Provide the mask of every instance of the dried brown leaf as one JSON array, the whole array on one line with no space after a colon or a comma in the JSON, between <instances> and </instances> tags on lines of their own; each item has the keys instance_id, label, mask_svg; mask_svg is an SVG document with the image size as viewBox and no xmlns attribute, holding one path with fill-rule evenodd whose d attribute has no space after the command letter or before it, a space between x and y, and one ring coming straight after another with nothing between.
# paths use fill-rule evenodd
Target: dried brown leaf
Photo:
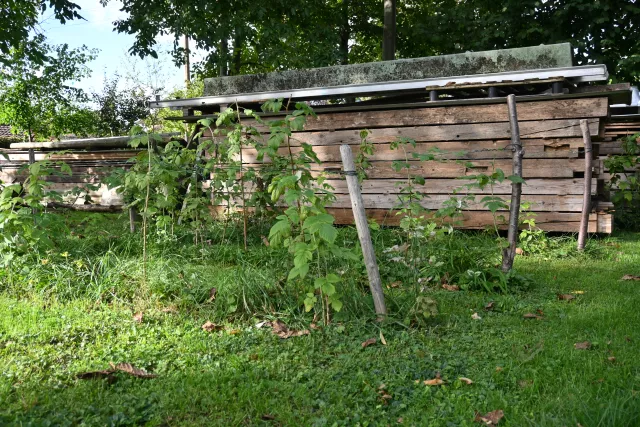
<instances>
[{"instance_id":1,"label":"dried brown leaf","mask_svg":"<svg viewBox=\"0 0 640 427\"><path fill-rule=\"evenodd\" d=\"M144 315L143 312L139 312L135 314L134 313L133 320L138 323L142 323Z\"/></svg>"},{"instance_id":2,"label":"dried brown leaf","mask_svg":"<svg viewBox=\"0 0 640 427\"><path fill-rule=\"evenodd\" d=\"M173 306L170 306L163 308L161 311L165 313L170 313L174 314L179 312L178 311L176 307Z\"/></svg>"},{"instance_id":3,"label":"dried brown leaf","mask_svg":"<svg viewBox=\"0 0 640 427\"><path fill-rule=\"evenodd\" d=\"M76 378L81 379L86 379L105 378L110 377L115 372L112 370L102 370L100 371L92 371L80 373L76 375Z\"/></svg>"},{"instance_id":4,"label":"dried brown leaf","mask_svg":"<svg viewBox=\"0 0 640 427\"><path fill-rule=\"evenodd\" d=\"M267 421L275 420L276 417L274 415L268 414L263 414L261 417L262 420Z\"/></svg>"},{"instance_id":5,"label":"dried brown leaf","mask_svg":"<svg viewBox=\"0 0 640 427\"><path fill-rule=\"evenodd\" d=\"M371 338L361 343L363 349L369 346L374 345L377 341L375 338Z\"/></svg>"},{"instance_id":6,"label":"dried brown leaf","mask_svg":"<svg viewBox=\"0 0 640 427\"><path fill-rule=\"evenodd\" d=\"M402 283L401 281L397 281L393 282L388 285L387 286L388 289L393 288L397 288L401 287Z\"/></svg>"},{"instance_id":7,"label":"dried brown leaf","mask_svg":"<svg viewBox=\"0 0 640 427\"><path fill-rule=\"evenodd\" d=\"M592 344L588 341L583 341L585 342L579 342L574 344L575 349L582 350L587 350L591 348Z\"/></svg>"},{"instance_id":8,"label":"dried brown leaf","mask_svg":"<svg viewBox=\"0 0 640 427\"><path fill-rule=\"evenodd\" d=\"M219 325L217 325L209 321L206 321L201 327L204 331L208 332L219 331L223 329L223 326Z\"/></svg>"},{"instance_id":9,"label":"dried brown leaf","mask_svg":"<svg viewBox=\"0 0 640 427\"><path fill-rule=\"evenodd\" d=\"M495 306L495 302L493 301L491 301L485 305L484 308L484 309L488 311L492 311L493 310Z\"/></svg>"},{"instance_id":10,"label":"dried brown leaf","mask_svg":"<svg viewBox=\"0 0 640 427\"><path fill-rule=\"evenodd\" d=\"M536 319L538 320L542 319L542 316L531 313L527 313L523 315L524 320L525 319Z\"/></svg>"},{"instance_id":11,"label":"dried brown leaf","mask_svg":"<svg viewBox=\"0 0 640 427\"><path fill-rule=\"evenodd\" d=\"M433 379L423 381L424 384L430 386L438 386L444 384L444 382L439 376Z\"/></svg>"},{"instance_id":12,"label":"dried brown leaf","mask_svg":"<svg viewBox=\"0 0 640 427\"><path fill-rule=\"evenodd\" d=\"M524 253L524 251L520 248L516 248L515 252L517 256L518 255L523 255Z\"/></svg>"},{"instance_id":13,"label":"dried brown leaf","mask_svg":"<svg viewBox=\"0 0 640 427\"><path fill-rule=\"evenodd\" d=\"M559 300L563 300L570 301L576 298L575 295L569 294L558 294L557 296Z\"/></svg>"},{"instance_id":14,"label":"dried brown leaf","mask_svg":"<svg viewBox=\"0 0 640 427\"><path fill-rule=\"evenodd\" d=\"M616 361L616 357L612 356L611 356L606 359L610 362L614 362Z\"/></svg>"},{"instance_id":15,"label":"dried brown leaf","mask_svg":"<svg viewBox=\"0 0 640 427\"><path fill-rule=\"evenodd\" d=\"M473 313L471 317L474 320L481 320L481 318L477 313Z\"/></svg>"},{"instance_id":16,"label":"dried brown leaf","mask_svg":"<svg viewBox=\"0 0 640 427\"><path fill-rule=\"evenodd\" d=\"M380 332L380 342L384 345L386 346L387 344L386 340L381 330Z\"/></svg>"},{"instance_id":17,"label":"dried brown leaf","mask_svg":"<svg viewBox=\"0 0 640 427\"><path fill-rule=\"evenodd\" d=\"M471 379L464 377L459 377L459 380L467 384L468 385L474 384L473 383L473 381Z\"/></svg>"},{"instance_id":18,"label":"dried brown leaf","mask_svg":"<svg viewBox=\"0 0 640 427\"><path fill-rule=\"evenodd\" d=\"M489 426L493 426L497 425L504 416L503 410L496 410L483 415L476 412L476 415L474 421L482 423Z\"/></svg>"},{"instance_id":19,"label":"dried brown leaf","mask_svg":"<svg viewBox=\"0 0 640 427\"><path fill-rule=\"evenodd\" d=\"M635 275L631 275L627 274L622 277L621 280L628 281L640 281L640 276Z\"/></svg>"},{"instance_id":20,"label":"dried brown leaf","mask_svg":"<svg viewBox=\"0 0 640 427\"><path fill-rule=\"evenodd\" d=\"M124 372L137 378L156 378L157 375L149 373L142 369L137 368L132 365L128 363L120 363L116 365L111 364L112 369L119 371Z\"/></svg>"},{"instance_id":21,"label":"dried brown leaf","mask_svg":"<svg viewBox=\"0 0 640 427\"><path fill-rule=\"evenodd\" d=\"M460 289L458 285L454 285L444 284L443 283L442 288L448 291L453 291L453 292L461 290Z\"/></svg>"},{"instance_id":22,"label":"dried brown leaf","mask_svg":"<svg viewBox=\"0 0 640 427\"><path fill-rule=\"evenodd\" d=\"M270 246L270 243L266 236L262 235L261 238L262 240L264 245L268 247Z\"/></svg>"},{"instance_id":23,"label":"dried brown leaf","mask_svg":"<svg viewBox=\"0 0 640 427\"><path fill-rule=\"evenodd\" d=\"M217 288L213 287L212 287L209 292L209 296L208 301L210 303L214 301L215 301L217 293Z\"/></svg>"},{"instance_id":24,"label":"dried brown leaf","mask_svg":"<svg viewBox=\"0 0 640 427\"><path fill-rule=\"evenodd\" d=\"M304 330L293 330L289 329L287 325L283 321L277 320L271 323L272 328L272 332L278 336L283 339L287 339L292 337L296 337L304 335L309 335L310 331L306 329Z\"/></svg>"}]
</instances>

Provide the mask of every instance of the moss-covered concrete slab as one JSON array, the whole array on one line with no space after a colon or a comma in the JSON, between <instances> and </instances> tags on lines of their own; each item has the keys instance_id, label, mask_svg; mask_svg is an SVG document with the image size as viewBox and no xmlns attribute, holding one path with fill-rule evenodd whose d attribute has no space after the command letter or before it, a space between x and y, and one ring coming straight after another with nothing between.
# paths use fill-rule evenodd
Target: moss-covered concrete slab
<instances>
[{"instance_id":1,"label":"moss-covered concrete slab","mask_svg":"<svg viewBox=\"0 0 640 427\"><path fill-rule=\"evenodd\" d=\"M234 76L206 79L204 92L205 96L214 96L277 91L295 89L325 87L432 78L516 71L534 69L572 67L572 50L569 43L467 53L429 57L328 67L261 74Z\"/></svg>"}]
</instances>

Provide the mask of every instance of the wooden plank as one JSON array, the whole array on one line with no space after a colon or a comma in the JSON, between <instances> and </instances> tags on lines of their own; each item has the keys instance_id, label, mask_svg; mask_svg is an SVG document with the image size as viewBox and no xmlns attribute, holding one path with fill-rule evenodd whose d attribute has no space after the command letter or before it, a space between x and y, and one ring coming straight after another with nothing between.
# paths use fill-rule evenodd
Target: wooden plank
<instances>
[{"instance_id":1,"label":"wooden plank","mask_svg":"<svg viewBox=\"0 0 640 427\"><path fill-rule=\"evenodd\" d=\"M38 161L48 158L51 160L72 161L112 160L118 160L125 161L138 155L141 151L121 150L117 151L75 152L60 154L51 154L40 152L35 153L35 160ZM8 156L10 161L28 161L28 153L24 152L10 152L5 152Z\"/></svg>"},{"instance_id":2,"label":"wooden plank","mask_svg":"<svg viewBox=\"0 0 640 427\"><path fill-rule=\"evenodd\" d=\"M546 231L559 232L577 232L579 225L579 213L540 213L536 215L536 225L540 228ZM476 229L493 228L493 217L490 212L465 211L455 228ZM367 218L376 220L379 224L389 226L397 226L402 216L398 215L399 211L380 209L367 209ZM343 208L329 208L328 212L332 214L336 219L336 224L350 224L354 221L349 209ZM606 231L598 231L598 218L596 214L591 214L589 224L589 233L606 232ZM507 230L508 212L505 212L505 221L498 223L498 229ZM451 223L450 218L444 222ZM526 225L521 225L521 229L526 227Z\"/></svg>"},{"instance_id":3,"label":"wooden plank","mask_svg":"<svg viewBox=\"0 0 640 427\"><path fill-rule=\"evenodd\" d=\"M344 129L371 129L383 127L434 125L444 125L478 123L489 123L508 122L508 112L506 104L487 104L483 105L453 106L444 106L395 110L325 113L320 113L315 117L308 118L303 131L337 130ZM518 114L522 121L565 119L608 117L608 100L604 98L584 98L525 102L518 104ZM255 120L243 120L244 125L255 126ZM256 128L262 132L268 131L266 127L260 126Z\"/></svg>"},{"instance_id":4,"label":"wooden plank","mask_svg":"<svg viewBox=\"0 0 640 427\"><path fill-rule=\"evenodd\" d=\"M432 153L436 150L440 150L439 159L509 159L512 154L508 147L508 142L500 141L484 141L478 144L469 141L461 142L431 143L416 143L416 147L406 146L408 159L412 159L412 153L421 154ZM565 139L554 139L545 145L525 145L525 163L528 159L543 158L578 158L578 149L573 138ZM391 144L375 144L373 155L367 157L372 161L382 161L405 160L405 153L400 149L391 149ZM314 146L314 151L321 162L339 162L339 147L335 145L329 146ZM257 150L253 148L242 148L243 161L248 164L259 163ZM289 150L284 146L277 151L281 156L288 156ZM292 147L291 151L294 155L302 151L301 147ZM358 146L354 144L353 149L357 150Z\"/></svg>"},{"instance_id":5,"label":"wooden plank","mask_svg":"<svg viewBox=\"0 0 640 427\"><path fill-rule=\"evenodd\" d=\"M530 210L534 212L580 212L582 208L582 196L578 195L567 195L563 196L545 195L528 195L523 197L523 202L527 202L531 204ZM397 194L380 194L362 193L365 209L400 209L401 202ZM451 200L454 197L460 201L464 196L452 196L443 194L429 194L418 203L425 208L431 210L437 210L443 207L444 203ZM335 200L329 207L336 208L345 208L350 207L350 200L347 194L335 194ZM467 202L465 210L487 211L481 200L484 196L477 195L473 200ZM507 203L509 202L510 194L498 195ZM242 206L240 198L231 203L237 206Z\"/></svg>"},{"instance_id":6,"label":"wooden plank","mask_svg":"<svg viewBox=\"0 0 640 427\"><path fill-rule=\"evenodd\" d=\"M401 138L411 138L418 142L453 141L460 141L498 139L506 140L510 139L510 131L508 122L486 124L482 123L446 125L399 127L372 129L366 139L374 144L391 142ZM578 119L562 119L541 121L523 122L520 127L521 139L580 137L581 133ZM359 144L361 141L360 130L340 130L336 131L304 132L295 133L290 140L298 144L307 143L315 146L324 145ZM598 134L600 119L589 119L590 130L594 135Z\"/></svg>"},{"instance_id":7,"label":"wooden plank","mask_svg":"<svg viewBox=\"0 0 640 427\"><path fill-rule=\"evenodd\" d=\"M430 161L409 161L409 171L402 168L399 172L394 169L392 161L372 161L370 167L366 170L366 174L369 179L395 178L400 179L407 177L407 172L413 175L421 176L428 179L433 178L454 178L482 173L489 174L497 169L501 169L508 175L511 170L511 161L503 159L495 160L451 161L444 162ZM580 159L525 159L523 166L524 175L525 179L534 178L573 178L575 173L584 172L584 162ZM342 166L337 162L326 162L319 165L314 163L310 165L313 175L317 177L322 173L329 177L338 177ZM261 164L245 164L246 168L260 169ZM471 167L465 164L472 163ZM596 173L600 170L596 168Z\"/></svg>"}]
</instances>

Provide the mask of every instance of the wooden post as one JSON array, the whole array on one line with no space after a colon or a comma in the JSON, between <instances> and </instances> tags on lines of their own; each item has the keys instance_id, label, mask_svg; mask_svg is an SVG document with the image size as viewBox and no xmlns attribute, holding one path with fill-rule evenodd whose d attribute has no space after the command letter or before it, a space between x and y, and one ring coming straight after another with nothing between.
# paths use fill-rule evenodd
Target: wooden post
<instances>
[{"instance_id":1,"label":"wooden post","mask_svg":"<svg viewBox=\"0 0 640 427\"><path fill-rule=\"evenodd\" d=\"M512 269L516 251L519 223L519 215L521 200L522 186L522 182L511 182L512 189L510 207L510 213L508 233L508 242L509 246L503 250L502 271L506 273ZM522 161L524 153L521 142L520 137L516 106L515 95L511 94L507 98L511 139L511 146L513 153L513 170L512 175L522 178Z\"/></svg>"},{"instance_id":2,"label":"wooden post","mask_svg":"<svg viewBox=\"0 0 640 427\"><path fill-rule=\"evenodd\" d=\"M130 207L132 208L129 208L130 231L131 233L135 233L136 227L135 222L136 224L137 217L138 217L136 209L134 207Z\"/></svg>"},{"instance_id":3,"label":"wooden post","mask_svg":"<svg viewBox=\"0 0 640 427\"><path fill-rule=\"evenodd\" d=\"M588 221L591 208L591 197L592 169L593 157L591 137L587 120L583 119L580 123L585 149L585 164L584 183L583 204L581 220L578 238L577 249L580 251L584 250L585 245L588 232Z\"/></svg>"},{"instance_id":4,"label":"wooden post","mask_svg":"<svg viewBox=\"0 0 640 427\"><path fill-rule=\"evenodd\" d=\"M370 284L370 289L373 297L375 309L378 315L386 315L387 313L375 252L372 243L359 183L351 149L349 145L340 145L340 151L351 201L354 218L358 234L362 249Z\"/></svg>"},{"instance_id":5,"label":"wooden post","mask_svg":"<svg viewBox=\"0 0 640 427\"><path fill-rule=\"evenodd\" d=\"M33 148L29 148L28 153L29 163L30 165L35 163L35 152ZM33 217L34 225L36 221L35 217L36 211L34 207L32 207L31 212Z\"/></svg>"}]
</instances>

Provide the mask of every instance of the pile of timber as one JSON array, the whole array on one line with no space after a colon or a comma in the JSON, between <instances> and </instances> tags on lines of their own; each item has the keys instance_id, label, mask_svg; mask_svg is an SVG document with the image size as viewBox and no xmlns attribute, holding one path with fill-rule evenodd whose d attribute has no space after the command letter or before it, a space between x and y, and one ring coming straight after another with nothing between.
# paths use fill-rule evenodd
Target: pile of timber
<instances>
[{"instance_id":1,"label":"pile of timber","mask_svg":"<svg viewBox=\"0 0 640 427\"><path fill-rule=\"evenodd\" d=\"M603 166L602 177L605 182L609 182L611 178L611 174L604 162L607 158L611 156L624 154L623 145L623 140L640 134L640 114L636 114L630 119L620 119L614 116L605 124L603 137L600 143L599 159ZM631 176L640 174L640 165L633 168L625 169L626 176ZM610 194L605 194L604 200L600 202L601 206L613 209L613 205L606 202L610 199ZM640 145L640 137L637 141Z\"/></svg>"},{"instance_id":2,"label":"pile of timber","mask_svg":"<svg viewBox=\"0 0 640 427\"><path fill-rule=\"evenodd\" d=\"M397 225L401 218L398 214L400 189L406 183L407 170L394 170L393 162L409 160L410 174L425 177L425 184L416 188L426 197L420 202L428 210L438 210L447 199L470 193L477 195L465 211L461 226L470 230L492 226L494 218L479 200L492 193L508 201L512 192L509 180L483 191L459 189L472 181L461 179L468 175L489 174L498 168L511 175L512 156L507 104L503 102L469 105L424 105L388 110L321 112L314 118L309 118L303 131L294 132L288 143L294 153L302 150L301 143L311 144L323 164L311 166L314 173L328 175L327 183L335 189L336 201L329 209L339 223L351 223L353 219L348 190L341 169L339 145L348 144L356 154L361 143L360 130L368 129L367 140L374 145L374 153L369 158L371 165L361 186L367 215L385 225ZM585 165L580 119L587 119L593 139L598 140L603 121L608 115L608 98L595 96L591 98L558 99L551 96L544 100L518 102L517 106L521 137L525 153L523 163L524 183L522 201L530 203L538 226L546 231L578 232L582 208ZM589 232L610 233L612 229L612 215L599 211L597 200L603 186L601 178L602 164L597 159L594 163L591 193L593 210L589 218ZM261 168L255 148L245 147L242 151L243 168ZM412 153L426 154L437 149L443 161L414 161ZM415 147L405 145L406 153L401 149L391 149L391 143L399 138L410 138L416 141ZM500 211L499 227L506 229L509 213ZM281 148L281 154L286 155L289 148ZM254 190L252 183L248 183L248 192Z\"/></svg>"}]
</instances>

